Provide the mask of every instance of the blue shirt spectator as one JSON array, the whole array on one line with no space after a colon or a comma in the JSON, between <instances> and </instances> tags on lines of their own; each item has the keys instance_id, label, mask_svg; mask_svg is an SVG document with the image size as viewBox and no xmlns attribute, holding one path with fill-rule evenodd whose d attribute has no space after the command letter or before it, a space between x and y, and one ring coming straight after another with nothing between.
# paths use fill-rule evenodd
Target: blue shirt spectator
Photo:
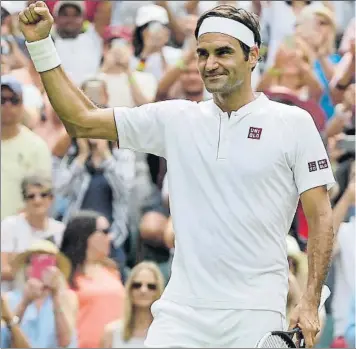
<instances>
[{"instance_id":1,"label":"blue shirt spectator","mask_svg":"<svg viewBox=\"0 0 356 349\"><path fill-rule=\"evenodd\" d=\"M329 87L329 81L326 76L319 60L314 61L314 71L316 74L318 78L324 89L324 91L320 99L319 103L321 107L324 111L327 117L327 119L329 119L333 116L334 110L334 106L333 102L331 98ZM329 57L330 62L334 65L338 63L341 59L341 56L338 54L330 54Z\"/></svg>"}]
</instances>

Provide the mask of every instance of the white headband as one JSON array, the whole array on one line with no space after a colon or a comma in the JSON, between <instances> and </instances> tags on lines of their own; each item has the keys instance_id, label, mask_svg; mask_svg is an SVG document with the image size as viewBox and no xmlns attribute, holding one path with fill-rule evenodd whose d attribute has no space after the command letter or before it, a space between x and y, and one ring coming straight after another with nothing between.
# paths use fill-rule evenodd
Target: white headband
<instances>
[{"instance_id":1,"label":"white headband","mask_svg":"<svg viewBox=\"0 0 356 349\"><path fill-rule=\"evenodd\" d=\"M203 22L200 27L198 37L204 34L209 33L219 33L228 35L233 37L239 40L248 46L251 47L255 45L254 35L252 31L247 27L243 24L237 21L230 19L222 17L207 17Z\"/></svg>"}]
</instances>

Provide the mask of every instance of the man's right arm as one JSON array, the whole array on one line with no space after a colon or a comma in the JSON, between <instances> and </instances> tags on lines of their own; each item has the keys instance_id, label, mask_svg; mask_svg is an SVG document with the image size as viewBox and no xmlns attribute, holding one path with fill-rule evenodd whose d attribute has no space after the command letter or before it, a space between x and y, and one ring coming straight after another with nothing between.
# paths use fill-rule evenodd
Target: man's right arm
<instances>
[{"instance_id":1,"label":"man's right arm","mask_svg":"<svg viewBox=\"0 0 356 349\"><path fill-rule=\"evenodd\" d=\"M41 79L50 101L54 109L64 124L70 136L78 138L98 138L112 140L117 140L118 136L114 119L114 113L112 109L99 109L81 92L67 76L61 66L59 58L52 40L49 36L54 21L46 5L43 1L38 1L34 4L31 4L22 11L19 15L19 22L20 28L26 40L26 44L37 71L40 73Z\"/></svg>"},{"instance_id":2,"label":"man's right arm","mask_svg":"<svg viewBox=\"0 0 356 349\"><path fill-rule=\"evenodd\" d=\"M63 123L69 135L76 138L94 138L105 139L114 141L118 139L118 132L116 128L114 117L114 112L112 108L104 109L97 108L85 95L68 77L61 66L51 70L40 73L43 84L52 105L57 114Z\"/></svg>"}]
</instances>

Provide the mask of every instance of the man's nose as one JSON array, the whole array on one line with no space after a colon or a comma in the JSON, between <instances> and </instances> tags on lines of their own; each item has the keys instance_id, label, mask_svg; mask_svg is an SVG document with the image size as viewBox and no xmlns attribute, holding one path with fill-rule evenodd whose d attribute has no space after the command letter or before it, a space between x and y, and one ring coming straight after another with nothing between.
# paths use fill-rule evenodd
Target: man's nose
<instances>
[{"instance_id":1,"label":"man's nose","mask_svg":"<svg viewBox=\"0 0 356 349\"><path fill-rule=\"evenodd\" d=\"M212 55L210 55L207 60L205 68L205 70L209 72L212 71L216 70L218 67L218 63L216 57Z\"/></svg>"}]
</instances>

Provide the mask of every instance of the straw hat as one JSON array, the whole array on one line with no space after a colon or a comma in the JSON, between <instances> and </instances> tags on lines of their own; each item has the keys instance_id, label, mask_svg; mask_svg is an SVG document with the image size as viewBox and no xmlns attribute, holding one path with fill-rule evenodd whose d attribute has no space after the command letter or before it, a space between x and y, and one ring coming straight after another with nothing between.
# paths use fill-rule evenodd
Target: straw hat
<instances>
[{"instance_id":1,"label":"straw hat","mask_svg":"<svg viewBox=\"0 0 356 349\"><path fill-rule=\"evenodd\" d=\"M38 240L31 245L31 247L24 252L18 255L13 261L11 265L14 271L16 272L26 264L30 256L35 253L41 253L55 255L57 260L57 266L67 280L68 280L71 273L71 263L69 259L65 255L61 253L56 245L51 242L47 240Z\"/></svg>"}]
</instances>

